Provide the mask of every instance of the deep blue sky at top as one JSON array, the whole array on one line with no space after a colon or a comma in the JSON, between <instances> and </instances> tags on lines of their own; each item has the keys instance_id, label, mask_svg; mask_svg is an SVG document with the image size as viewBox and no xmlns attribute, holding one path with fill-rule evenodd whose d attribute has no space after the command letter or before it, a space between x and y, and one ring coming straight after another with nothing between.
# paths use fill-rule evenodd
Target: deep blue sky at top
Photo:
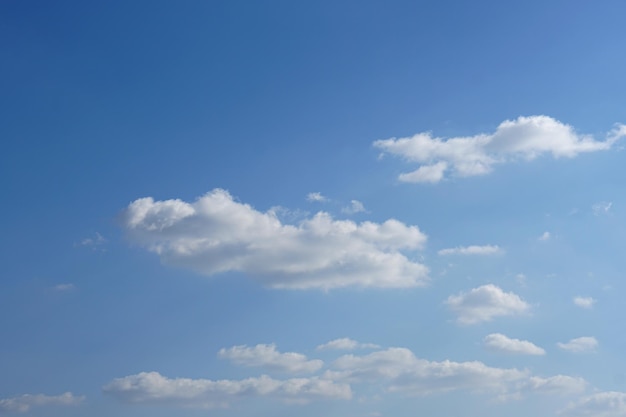
<instances>
[{"instance_id":1,"label":"deep blue sky at top","mask_svg":"<svg viewBox=\"0 0 626 417\"><path fill-rule=\"evenodd\" d=\"M1 6L0 43L5 64L0 68L2 125L1 184L6 202L3 226L11 230L35 229L59 244L63 238L55 233L52 219L67 216L75 220L63 229L76 240L92 227L92 218L81 220L85 212L107 218L137 196L193 198L215 187L227 188L245 201L252 199L261 210L276 204L294 206L288 197L319 189L332 195L334 186L361 194L386 178L381 174L372 179L372 140L430 130L445 136L489 131L502 120L520 115L547 114L588 133L601 133L624 117L626 59L623 50L624 29L621 1L603 2L601 8L584 1L573 6L569 1L393 2L207 2L203 1L67 2L7 1ZM20 233L23 243L32 238L31 233ZM3 251L20 251L17 244ZM45 204L45 217L38 211Z\"/></svg>"},{"instance_id":2,"label":"deep blue sky at top","mask_svg":"<svg viewBox=\"0 0 626 417\"><path fill-rule=\"evenodd\" d=\"M625 70L620 2L604 2L604 7L560 1L539 2L379 2L179 2L10 2L2 5L2 47L5 64L2 69L4 128L3 177L21 178L2 186L22 199L82 195L76 203L100 205L113 188L118 198L111 207L136 197L138 192L163 196L192 197L213 186L234 187L253 171L262 169L273 186L263 192L269 194L304 185L291 179L323 176L318 164L331 143L348 153L368 147L373 139L411 134L429 128L440 134L487 130L499 121L522 114L548 114L562 121L578 120L577 128L600 133L623 115L619 101L626 91L625 82L615 85ZM304 152L297 164L281 162L282 151L296 145ZM212 173L225 168L234 174L218 181ZM347 154L329 158L340 166ZM284 176L285 167L296 171ZM233 153L241 164L232 164Z\"/></svg>"}]
</instances>

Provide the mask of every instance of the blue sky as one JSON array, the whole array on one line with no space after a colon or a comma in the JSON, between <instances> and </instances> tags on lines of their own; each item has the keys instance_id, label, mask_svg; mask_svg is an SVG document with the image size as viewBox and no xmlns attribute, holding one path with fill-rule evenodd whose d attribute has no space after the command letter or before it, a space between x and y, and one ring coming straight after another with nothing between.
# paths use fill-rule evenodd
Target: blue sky
<instances>
[{"instance_id":1,"label":"blue sky","mask_svg":"<svg viewBox=\"0 0 626 417\"><path fill-rule=\"evenodd\" d=\"M5 1L0 7L1 84L0 185L2 189L0 311L0 414L32 416L327 416L331 417L478 416L626 416L626 337L621 329L626 213L624 147L626 140L625 4L620 1L435 2L141 1L76 2Z\"/></svg>"}]
</instances>

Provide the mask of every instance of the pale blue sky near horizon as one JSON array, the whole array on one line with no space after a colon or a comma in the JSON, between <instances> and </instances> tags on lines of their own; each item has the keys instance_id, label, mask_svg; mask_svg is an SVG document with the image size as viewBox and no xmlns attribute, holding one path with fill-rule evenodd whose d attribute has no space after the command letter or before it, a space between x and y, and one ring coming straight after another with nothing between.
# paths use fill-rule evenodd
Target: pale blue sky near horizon
<instances>
[{"instance_id":1,"label":"pale blue sky near horizon","mask_svg":"<svg viewBox=\"0 0 626 417\"><path fill-rule=\"evenodd\" d=\"M624 2L369 1L311 2L265 1L162 1L54 2L9 0L0 4L0 115L0 187L3 195L0 248L0 414L34 416L216 416L289 415L342 417L465 416L626 416L626 337L618 324L623 313L624 238L626 234L626 126L626 31ZM344 341L338 349L317 348L333 340ZM231 392L213 381L228 381Z\"/></svg>"}]
</instances>

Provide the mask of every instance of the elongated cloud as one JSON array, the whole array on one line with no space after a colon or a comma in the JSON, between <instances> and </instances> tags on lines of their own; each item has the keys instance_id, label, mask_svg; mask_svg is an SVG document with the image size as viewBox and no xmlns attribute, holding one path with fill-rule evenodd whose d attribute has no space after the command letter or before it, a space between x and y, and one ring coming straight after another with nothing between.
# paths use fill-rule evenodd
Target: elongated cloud
<instances>
[{"instance_id":1,"label":"elongated cloud","mask_svg":"<svg viewBox=\"0 0 626 417\"><path fill-rule=\"evenodd\" d=\"M572 403L564 410L560 414L573 417L621 417L626 416L626 393L622 392L611 391L607 392L600 392L583 398L577 402Z\"/></svg>"},{"instance_id":2,"label":"elongated cloud","mask_svg":"<svg viewBox=\"0 0 626 417\"><path fill-rule=\"evenodd\" d=\"M527 355L545 355L545 350L534 344L528 341L511 338L499 333L494 333L485 337L484 341L484 345L487 349L503 353Z\"/></svg>"},{"instance_id":3,"label":"elongated cloud","mask_svg":"<svg viewBox=\"0 0 626 417\"><path fill-rule=\"evenodd\" d=\"M59 406L73 406L79 404L84 400L84 396L77 396L69 392L55 396L40 394L26 394L12 398L0 399L0 414L12 412L23 413L27 412L36 407Z\"/></svg>"},{"instance_id":4,"label":"elongated cloud","mask_svg":"<svg viewBox=\"0 0 626 417\"><path fill-rule=\"evenodd\" d=\"M440 362L417 358L408 348L390 348L363 356L345 355L337 359L333 365L336 370L327 372L326 377L339 381L354 383L371 383L376 384L385 383L388 390L413 395L429 395L444 392L462 390L480 393L489 393L503 399L520 397L528 393L556 393L565 394L582 391L587 383L583 379L561 375L545 378L530 374L528 370L520 370L513 368L494 368L477 361L465 362L444 361Z\"/></svg>"},{"instance_id":5,"label":"elongated cloud","mask_svg":"<svg viewBox=\"0 0 626 417\"><path fill-rule=\"evenodd\" d=\"M599 344L595 337L578 337L580 338L575 338L566 343L557 343L558 347L564 350L575 353L586 353L593 352L598 348Z\"/></svg>"},{"instance_id":6,"label":"elongated cloud","mask_svg":"<svg viewBox=\"0 0 626 417\"><path fill-rule=\"evenodd\" d=\"M572 158L582 153L601 151L610 149L618 140L626 135L626 125L619 124L607 134L605 141L595 140L592 136L579 134L570 126L547 116L530 116L502 122L493 133L462 137L443 138L433 137L430 132L419 133L411 137L377 140L372 144L384 153L388 153L419 164L415 171L400 174L399 180L404 182L423 183L437 183L451 174L460 177L483 175L491 172L495 165L521 159L530 160L545 154L550 154L555 158L565 157Z\"/></svg>"},{"instance_id":7,"label":"elongated cloud","mask_svg":"<svg viewBox=\"0 0 626 417\"><path fill-rule=\"evenodd\" d=\"M397 392L410 396L423 396L458 391L490 395L500 400L517 399L533 394L566 395L583 391L586 386L585 379L563 375L546 377L535 375L525 369L491 367L479 361L457 362L449 360L431 361L417 357L412 351L406 348L395 347L360 355L349 354L338 357L323 374L309 377L280 380L266 375L238 380L221 380L178 378L168 378L157 372L146 372L115 379L103 387L103 391L124 403L203 408L227 407L231 404L255 398L266 397L292 403L303 403L326 400L347 400L353 397L353 385L368 392L385 391ZM246 356L244 365L248 364L249 356L258 357L258 353L249 354L247 350L244 355L237 353L234 357ZM345 338L334 344L347 347L346 341L354 341ZM232 349L228 349L226 355L231 357ZM293 353L303 359L303 354ZM272 356L275 349L270 349Z\"/></svg>"},{"instance_id":8,"label":"elongated cloud","mask_svg":"<svg viewBox=\"0 0 626 417\"><path fill-rule=\"evenodd\" d=\"M277 380L264 375L260 377L241 380L218 380L179 378L170 378L163 376L157 372L144 372L137 374L115 379L103 387L103 391L123 402L127 403L153 405L164 405L205 408L226 407L234 400L249 397L270 397L291 402L307 403L313 400L328 399L350 399L352 395L349 385L318 378L297 378L285 380Z\"/></svg>"},{"instance_id":9,"label":"elongated cloud","mask_svg":"<svg viewBox=\"0 0 626 417\"><path fill-rule=\"evenodd\" d=\"M317 346L316 350L345 350L368 349L377 349L381 347L375 344L369 343L360 343L356 341L349 338L338 338L340 339L335 339L324 344Z\"/></svg>"},{"instance_id":10,"label":"elongated cloud","mask_svg":"<svg viewBox=\"0 0 626 417\"><path fill-rule=\"evenodd\" d=\"M415 226L409 226L392 218L382 223L367 222L357 223L346 220L334 220L329 214L322 212L295 225L282 223L272 211L260 212L248 205L238 202L225 190L215 189L192 203L176 200L156 201L149 197L136 200L129 205L123 214L124 225L131 240L159 255L163 262L191 269L209 276L229 271L243 272L273 288L301 289L316 288L327 289L350 286L371 287L411 287L423 285L428 281L428 268L409 259L400 251L412 251L423 247L428 237Z\"/></svg>"},{"instance_id":11,"label":"elongated cloud","mask_svg":"<svg viewBox=\"0 0 626 417\"><path fill-rule=\"evenodd\" d=\"M319 360L308 360L306 356L300 353L290 352L282 353L277 350L275 344L259 344L253 347L249 347L244 345L236 346L226 349L222 349L218 352L219 357L228 359L239 365L253 367L262 367L267 369L281 372L296 373L311 373L320 369L323 365L323 361Z\"/></svg>"},{"instance_id":12,"label":"elongated cloud","mask_svg":"<svg viewBox=\"0 0 626 417\"><path fill-rule=\"evenodd\" d=\"M461 324L474 324L486 321L490 321L494 318L500 316L518 315L527 312L531 307L517 295L511 292L507 293L498 287L492 284L488 284L471 290L468 292L450 296L445 302L450 309L457 314L457 321Z\"/></svg>"},{"instance_id":13,"label":"elongated cloud","mask_svg":"<svg viewBox=\"0 0 626 417\"><path fill-rule=\"evenodd\" d=\"M486 245L482 246L474 245L464 247L459 247L443 249L438 251L438 255L453 255L457 254L464 255L489 255L501 253L502 251L499 246L495 245Z\"/></svg>"}]
</instances>

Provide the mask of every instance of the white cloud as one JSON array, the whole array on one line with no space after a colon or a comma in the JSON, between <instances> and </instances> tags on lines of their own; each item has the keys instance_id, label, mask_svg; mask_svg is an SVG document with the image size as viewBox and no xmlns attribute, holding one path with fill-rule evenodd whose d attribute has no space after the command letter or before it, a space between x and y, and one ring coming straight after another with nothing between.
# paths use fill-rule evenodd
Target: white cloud
<instances>
[{"instance_id":1,"label":"white cloud","mask_svg":"<svg viewBox=\"0 0 626 417\"><path fill-rule=\"evenodd\" d=\"M528 355L545 355L545 350L538 346L528 341L509 338L503 334L496 333L490 334L484 338L484 346L488 349L500 352L506 353Z\"/></svg>"},{"instance_id":2,"label":"white cloud","mask_svg":"<svg viewBox=\"0 0 626 417\"><path fill-rule=\"evenodd\" d=\"M266 375L238 380L220 380L177 378L168 378L156 372L146 372L115 379L101 389L124 403L206 408L227 407L232 403L255 397L267 397L287 402L304 403L317 400L351 399L353 394L350 384L357 384L375 397L380 397L373 389L422 396L461 390L475 393L492 395L501 400L516 399L533 394L565 395L584 391L586 384L584 379L561 375L546 377L535 375L526 369L492 367L478 361L458 362L447 360L438 362L418 358L407 348L390 348L359 356L352 354L343 355L333 362L331 368L319 376L281 380L274 379ZM334 345L349 348L355 347L350 339L336 339ZM248 362L250 349L242 355L238 353L233 356ZM270 349L271 355L252 353L253 361L259 356L265 357L274 355L276 350Z\"/></svg>"},{"instance_id":3,"label":"white cloud","mask_svg":"<svg viewBox=\"0 0 626 417\"><path fill-rule=\"evenodd\" d=\"M547 231L546 231L537 239L541 241L546 241L550 239L551 237L551 233Z\"/></svg>"},{"instance_id":4,"label":"white cloud","mask_svg":"<svg viewBox=\"0 0 626 417\"><path fill-rule=\"evenodd\" d=\"M154 405L167 405L204 408L227 407L231 401L246 397L271 397L290 402L306 403L314 400L327 399L349 399L353 396L349 385L320 378L296 378L285 380L276 380L264 375L260 377L237 380L218 380L179 378L168 378L156 372L143 372L138 374L115 379L103 387L103 391L126 403Z\"/></svg>"},{"instance_id":5,"label":"white cloud","mask_svg":"<svg viewBox=\"0 0 626 417\"><path fill-rule=\"evenodd\" d=\"M470 245L472 246L462 247L448 248L437 251L439 255L452 255L456 254L465 255L488 255L501 253L502 251L500 247L496 245L485 245L481 246L475 245Z\"/></svg>"},{"instance_id":6,"label":"white cloud","mask_svg":"<svg viewBox=\"0 0 626 417\"><path fill-rule=\"evenodd\" d=\"M64 292L72 291L76 289L75 285L70 283L65 283L61 284L58 284L53 287L53 288L55 291Z\"/></svg>"},{"instance_id":7,"label":"white cloud","mask_svg":"<svg viewBox=\"0 0 626 417\"><path fill-rule=\"evenodd\" d=\"M592 136L578 134L572 127L547 116L530 116L502 122L494 133L444 139L435 137L429 132L419 133L413 136L397 139L376 140L373 145L384 153L389 153L420 164L419 168L413 172L400 174L399 180L407 182L438 182L451 173L460 177L483 175L491 172L495 165L522 159L531 160L544 154L551 154L554 158L565 157L572 158L581 153L609 150L615 142L626 135L626 125L617 125L607 136L606 141L597 141Z\"/></svg>"},{"instance_id":8,"label":"white cloud","mask_svg":"<svg viewBox=\"0 0 626 417\"><path fill-rule=\"evenodd\" d=\"M601 392L585 397L579 401L571 404L564 410L560 413L562 414L574 417L621 417L626 416L626 393L611 391L609 392Z\"/></svg>"},{"instance_id":9,"label":"white cloud","mask_svg":"<svg viewBox=\"0 0 626 417\"><path fill-rule=\"evenodd\" d=\"M594 352L599 345L598 341L593 337L578 337L580 338L575 338L566 343L557 343L557 346L562 349L575 353L581 353Z\"/></svg>"},{"instance_id":10,"label":"white cloud","mask_svg":"<svg viewBox=\"0 0 626 417\"><path fill-rule=\"evenodd\" d=\"M403 173L399 175L398 179L403 182L418 183L436 183L442 180L448 165L446 162L442 161L431 165L423 165L416 170L408 173Z\"/></svg>"},{"instance_id":11,"label":"white cloud","mask_svg":"<svg viewBox=\"0 0 626 417\"><path fill-rule=\"evenodd\" d=\"M592 208L594 215L599 216L599 215L608 214L612 206L612 202L600 202L593 205Z\"/></svg>"},{"instance_id":12,"label":"white cloud","mask_svg":"<svg viewBox=\"0 0 626 417\"><path fill-rule=\"evenodd\" d=\"M573 303L576 305L582 308L591 309L596 302L595 298L589 297L582 297L578 296L573 298Z\"/></svg>"},{"instance_id":13,"label":"white cloud","mask_svg":"<svg viewBox=\"0 0 626 417\"><path fill-rule=\"evenodd\" d=\"M409 395L427 395L458 390L464 390L481 393L491 393L502 399L519 397L527 393L568 393L581 391L586 384L583 379L560 375L548 379L532 375L526 370L520 370L513 368L500 368L490 367L479 361L463 362L446 361L438 362L418 358L407 348L389 348L389 349L372 353L365 356L345 355L337 359L334 364L336 370L327 372L326 376L335 380L356 383L373 383L377 385L385 382L389 391L402 392Z\"/></svg>"},{"instance_id":14,"label":"white cloud","mask_svg":"<svg viewBox=\"0 0 626 417\"><path fill-rule=\"evenodd\" d=\"M457 314L457 321L461 324L475 324L480 322L489 321L498 316L518 315L527 312L531 307L517 295L512 292L507 293L498 287L492 284L488 284L473 289L468 292L450 296L445 302L450 309Z\"/></svg>"},{"instance_id":15,"label":"white cloud","mask_svg":"<svg viewBox=\"0 0 626 417\"><path fill-rule=\"evenodd\" d=\"M368 349L377 349L381 347L375 344L369 343L360 343L356 341L349 338L338 338L340 339L335 339L324 344L317 346L316 350L345 350Z\"/></svg>"},{"instance_id":16,"label":"white cloud","mask_svg":"<svg viewBox=\"0 0 626 417\"><path fill-rule=\"evenodd\" d=\"M324 196L319 192L310 192L312 193L308 193L306 199L310 202L324 202L328 201L328 198Z\"/></svg>"},{"instance_id":17,"label":"white cloud","mask_svg":"<svg viewBox=\"0 0 626 417\"><path fill-rule=\"evenodd\" d=\"M350 206L342 208L342 212L343 212L347 214L353 214L357 213L364 212L366 211L364 205L360 201L356 200L351 200L351 202Z\"/></svg>"},{"instance_id":18,"label":"white cloud","mask_svg":"<svg viewBox=\"0 0 626 417\"><path fill-rule=\"evenodd\" d=\"M320 369L323 365L323 360L308 360L306 356L300 353L290 352L282 353L276 350L275 344L257 344L255 347L249 347L244 345L236 346L227 349L223 348L218 353L219 357L228 359L239 365L253 367L263 367L269 370L292 373L311 373Z\"/></svg>"},{"instance_id":19,"label":"white cloud","mask_svg":"<svg viewBox=\"0 0 626 417\"><path fill-rule=\"evenodd\" d=\"M382 223L364 222L358 224L348 220L335 220L327 213L321 212L296 224L283 224L272 211L261 213L249 205L237 202L226 190L215 189L192 203L176 200L155 201L151 197L138 199L131 203L124 212L124 224L130 238L138 244L159 255L163 262L192 269L208 276L229 271L245 272L271 288L303 289L314 288L328 289L348 286L401 288L423 285L428 281L428 267L407 258L401 251L421 249L428 237L415 226L409 226L393 218Z\"/></svg>"},{"instance_id":20,"label":"white cloud","mask_svg":"<svg viewBox=\"0 0 626 417\"><path fill-rule=\"evenodd\" d=\"M534 376L530 377L526 380L516 386L517 392L504 397L505 398L521 398L523 394L532 393L539 393L549 395L570 394L574 394L582 392L586 389L587 383L582 377L573 377L565 375L557 375L545 378Z\"/></svg>"},{"instance_id":21,"label":"white cloud","mask_svg":"<svg viewBox=\"0 0 626 417\"><path fill-rule=\"evenodd\" d=\"M73 406L79 404L84 400L84 396L76 396L70 392L65 393L57 396L52 396L41 394L26 394L12 398L0 399L0 413L9 412L14 412L23 413L27 412L34 407L61 406Z\"/></svg>"}]
</instances>

